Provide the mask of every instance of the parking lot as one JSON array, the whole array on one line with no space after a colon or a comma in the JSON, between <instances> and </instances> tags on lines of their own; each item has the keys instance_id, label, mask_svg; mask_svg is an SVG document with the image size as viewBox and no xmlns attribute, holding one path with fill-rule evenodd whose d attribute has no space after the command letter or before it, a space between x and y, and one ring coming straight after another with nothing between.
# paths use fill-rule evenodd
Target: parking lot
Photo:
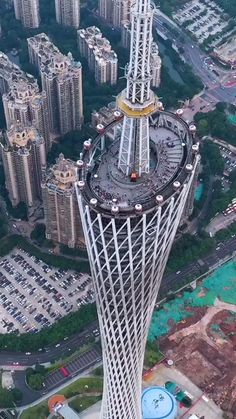
<instances>
[{"instance_id":1,"label":"parking lot","mask_svg":"<svg viewBox=\"0 0 236 419\"><path fill-rule=\"evenodd\" d=\"M68 271L51 267L35 257L20 249L14 249L8 256L0 259L0 302L1 306L0 311L1 316L0 325L0 333L8 333L17 331L22 332L37 332L42 328L48 326L60 318L66 315L70 312L77 310L81 305L90 303L94 301L94 296L91 277L87 274L78 273L73 271Z\"/></svg>"},{"instance_id":2,"label":"parking lot","mask_svg":"<svg viewBox=\"0 0 236 419\"><path fill-rule=\"evenodd\" d=\"M102 360L101 350L98 348L94 348L89 351L79 356L65 365L66 369L69 373L68 377L63 376L62 372L58 369L47 376L44 381L43 386L45 390L49 390L52 388L56 387L79 373Z\"/></svg>"},{"instance_id":3,"label":"parking lot","mask_svg":"<svg viewBox=\"0 0 236 419\"><path fill-rule=\"evenodd\" d=\"M224 159L225 163L224 171L224 175L227 176L235 169L236 169L236 156L230 151L221 146L220 145L220 150L221 154Z\"/></svg>"},{"instance_id":4,"label":"parking lot","mask_svg":"<svg viewBox=\"0 0 236 419\"><path fill-rule=\"evenodd\" d=\"M229 19L225 18L224 11L217 3L213 1L205 2L204 3L199 0L192 0L184 5L182 8L178 8L177 12L174 15L174 19L182 26L183 26L195 36L200 44L207 42L209 37L209 45L215 46L220 43L223 38L231 36L232 30L228 26L228 20Z\"/></svg>"}]
</instances>

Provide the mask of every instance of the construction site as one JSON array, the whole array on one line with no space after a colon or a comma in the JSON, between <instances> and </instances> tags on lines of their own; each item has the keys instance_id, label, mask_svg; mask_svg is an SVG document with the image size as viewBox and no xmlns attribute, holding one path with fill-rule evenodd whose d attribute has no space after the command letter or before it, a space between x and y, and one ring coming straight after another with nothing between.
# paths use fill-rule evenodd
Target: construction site
<instances>
[{"instance_id":1,"label":"construction site","mask_svg":"<svg viewBox=\"0 0 236 419\"><path fill-rule=\"evenodd\" d=\"M215 405L212 410L201 417L216 419L223 417L236 419L236 283L236 263L232 260L218 269L204 280L199 282L194 290L186 291L176 295L176 298L166 303L158 310L154 314L149 336L150 341L158 340L160 348L172 367L156 366L156 373L160 376L161 369L175 370L179 374L187 379L201 391L195 398L194 404L198 403L194 412L195 414L201 400L206 401L214 401ZM179 385L183 385L185 390L189 390L189 385L178 380L178 376L170 378ZM155 381L155 377L149 375L147 379L149 383L163 384ZM179 417L187 418L185 414ZM216 407L221 408L218 413ZM151 374L155 374L153 370Z\"/></svg>"}]
</instances>

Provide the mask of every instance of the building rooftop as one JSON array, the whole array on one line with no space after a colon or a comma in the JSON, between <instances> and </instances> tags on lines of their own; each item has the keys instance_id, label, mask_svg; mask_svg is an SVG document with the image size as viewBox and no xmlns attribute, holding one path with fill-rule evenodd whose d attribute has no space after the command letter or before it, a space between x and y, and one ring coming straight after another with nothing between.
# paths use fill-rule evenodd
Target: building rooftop
<instances>
[{"instance_id":1,"label":"building rooftop","mask_svg":"<svg viewBox=\"0 0 236 419\"><path fill-rule=\"evenodd\" d=\"M165 388L159 387L152 387L144 390L142 397L142 414L143 419L175 419L177 414L177 403L175 399Z\"/></svg>"},{"instance_id":2,"label":"building rooftop","mask_svg":"<svg viewBox=\"0 0 236 419\"><path fill-rule=\"evenodd\" d=\"M70 52L66 55L62 54L58 48L52 43L50 39L45 33L42 33L27 39L28 45L32 48L34 52L37 56L41 66L41 70L48 74L55 75L61 74L65 77L76 71L81 68L81 63L74 60L72 55Z\"/></svg>"},{"instance_id":3,"label":"building rooftop","mask_svg":"<svg viewBox=\"0 0 236 419\"><path fill-rule=\"evenodd\" d=\"M85 40L88 45L93 51L93 52L97 59L102 59L106 61L113 60L117 60L117 55L113 49L112 48L110 43L108 39L102 36L100 29L95 26L92 26L85 29L78 30L78 35Z\"/></svg>"},{"instance_id":4,"label":"building rooftop","mask_svg":"<svg viewBox=\"0 0 236 419\"><path fill-rule=\"evenodd\" d=\"M61 407L56 410L64 419L79 419L80 417L75 411L66 404L63 404Z\"/></svg>"},{"instance_id":5,"label":"building rooftop","mask_svg":"<svg viewBox=\"0 0 236 419\"><path fill-rule=\"evenodd\" d=\"M38 133L37 129L32 126L24 126L18 123L14 123L10 128L1 138L1 143L6 151L14 150L22 154L26 152L31 149L32 144L36 144L38 145L43 143L44 141L43 137Z\"/></svg>"},{"instance_id":6,"label":"building rooftop","mask_svg":"<svg viewBox=\"0 0 236 419\"><path fill-rule=\"evenodd\" d=\"M24 84L29 86L33 86L38 89L38 85L36 79L31 75L22 71L18 66L9 59L7 55L1 52L0 53L0 78L2 78L7 82L8 86L9 89L14 86L18 85L20 83L24 83Z\"/></svg>"},{"instance_id":7,"label":"building rooftop","mask_svg":"<svg viewBox=\"0 0 236 419\"><path fill-rule=\"evenodd\" d=\"M66 193L69 194L73 193L74 189L74 185L77 177L76 164L71 160L65 159L63 154L60 154L58 160L57 158L56 164L51 167L47 172L44 179L43 183L44 187L48 187L52 191L56 192L60 194Z\"/></svg>"}]
</instances>

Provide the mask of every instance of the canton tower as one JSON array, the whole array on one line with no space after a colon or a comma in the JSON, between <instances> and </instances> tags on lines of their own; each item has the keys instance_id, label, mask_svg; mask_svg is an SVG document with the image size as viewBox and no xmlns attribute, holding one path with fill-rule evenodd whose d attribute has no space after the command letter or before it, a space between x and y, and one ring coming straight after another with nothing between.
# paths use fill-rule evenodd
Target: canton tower
<instances>
[{"instance_id":1,"label":"canton tower","mask_svg":"<svg viewBox=\"0 0 236 419\"><path fill-rule=\"evenodd\" d=\"M199 159L195 125L189 125L181 119L181 109L173 113L164 110L162 104L150 89L151 76L150 57L152 38L152 27L153 11L149 0L137 0L132 10L130 60L126 71L127 87L117 98L117 109L114 113L114 120L107 127L99 123L97 127L98 134L94 141L88 140L84 141L84 149L77 163L78 179L76 186L78 202L95 290L103 353L104 385L101 419L141 419L142 372L147 335L160 284L173 241L194 179Z\"/></svg>"}]
</instances>

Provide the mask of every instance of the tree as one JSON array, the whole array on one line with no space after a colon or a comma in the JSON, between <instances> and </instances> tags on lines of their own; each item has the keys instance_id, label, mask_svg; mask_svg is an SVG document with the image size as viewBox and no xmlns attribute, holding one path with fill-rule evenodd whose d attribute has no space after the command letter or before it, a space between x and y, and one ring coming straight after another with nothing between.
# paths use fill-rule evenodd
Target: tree
<instances>
[{"instance_id":1,"label":"tree","mask_svg":"<svg viewBox=\"0 0 236 419\"><path fill-rule=\"evenodd\" d=\"M97 376L103 376L103 366L99 366L101 367L97 367L93 372L94 375Z\"/></svg>"},{"instance_id":2,"label":"tree","mask_svg":"<svg viewBox=\"0 0 236 419\"><path fill-rule=\"evenodd\" d=\"M198 124L198 132L200 137L206 136L209 132L209 128L207 119L201 119Z\"/></svg>"},{"instance_id":3,"label":"tree","mask_svg":"<svg viewBox=\"0 0 236 419\"><path fill-rule=\"evenodd\" d=\"M20 403L22 401L23 395L21 391L17 388L15 388L11 390L11 393L13 397L14 402L16 403Z\"/></svg>"},{"instance_id":4,"label":"tree","mask_svg":"<svg viewBox=\"0 0 236 419\"><path fill-rule=\"evenodd\" d=\"M45 373L45 367L42 365L37 363L35 366L34 372L35 371L37 373L44 375Z\"/></svg>"},{"instance_id":5,"label":"tree","mask_svg":"<svg viewBox=\"0 0 236 419\"><path fill-rule=\"evenodd\" d=\"M33 231L32 231L30 236L32 240L36 241L38 244L42 245L45 240L45 229L46 229L45 225L41 223L37 223Z\"/></svg>"},{"instance_id":6,"label":"tree","mask_svg":"<svg viewBox=\"0 0 236 419\"><path fill-rule=\"evenodd\" d=\"M203 162L208 164L209 166L211 176L212 175L217 175L222 176L224 169L224 160L220 153L219 146L218 146L211 141L209 140L205 140L202 146L202 150Z\"/></svg>"},{"instance_id":7,"label":"tree","mask_svg":"<svg viewBox=\"0 0 236 419\"><path fill-rule=\"evenodd\" d=\"M229 180L232 182L236 181L236 169L235 169L233 171L232 169L232 173L231 171L229 175Z\"/></svg>"},{"instance_id":8,"label":"tree","mask_svg":"<svg viewBox=\"0 0 236 419\"><path fill-rule=\"evenodd\" d=\"M0 408L4 408L13 407L13 401L14 401L12 392L6 389L2 388L0 391Z\"/></svg>"},{"instance_id":9,"label":"tree","mask_svg":"<svg viewBox=\"0 0 236 419\"><path fill-rule=\"evenodd\" d=\"M41 390L42 388L42 384L44 380L45 376L39 373L37 373L30 375L30 377L28 379L28 385L35 390Z\"/></svg>"}]
</instances>

